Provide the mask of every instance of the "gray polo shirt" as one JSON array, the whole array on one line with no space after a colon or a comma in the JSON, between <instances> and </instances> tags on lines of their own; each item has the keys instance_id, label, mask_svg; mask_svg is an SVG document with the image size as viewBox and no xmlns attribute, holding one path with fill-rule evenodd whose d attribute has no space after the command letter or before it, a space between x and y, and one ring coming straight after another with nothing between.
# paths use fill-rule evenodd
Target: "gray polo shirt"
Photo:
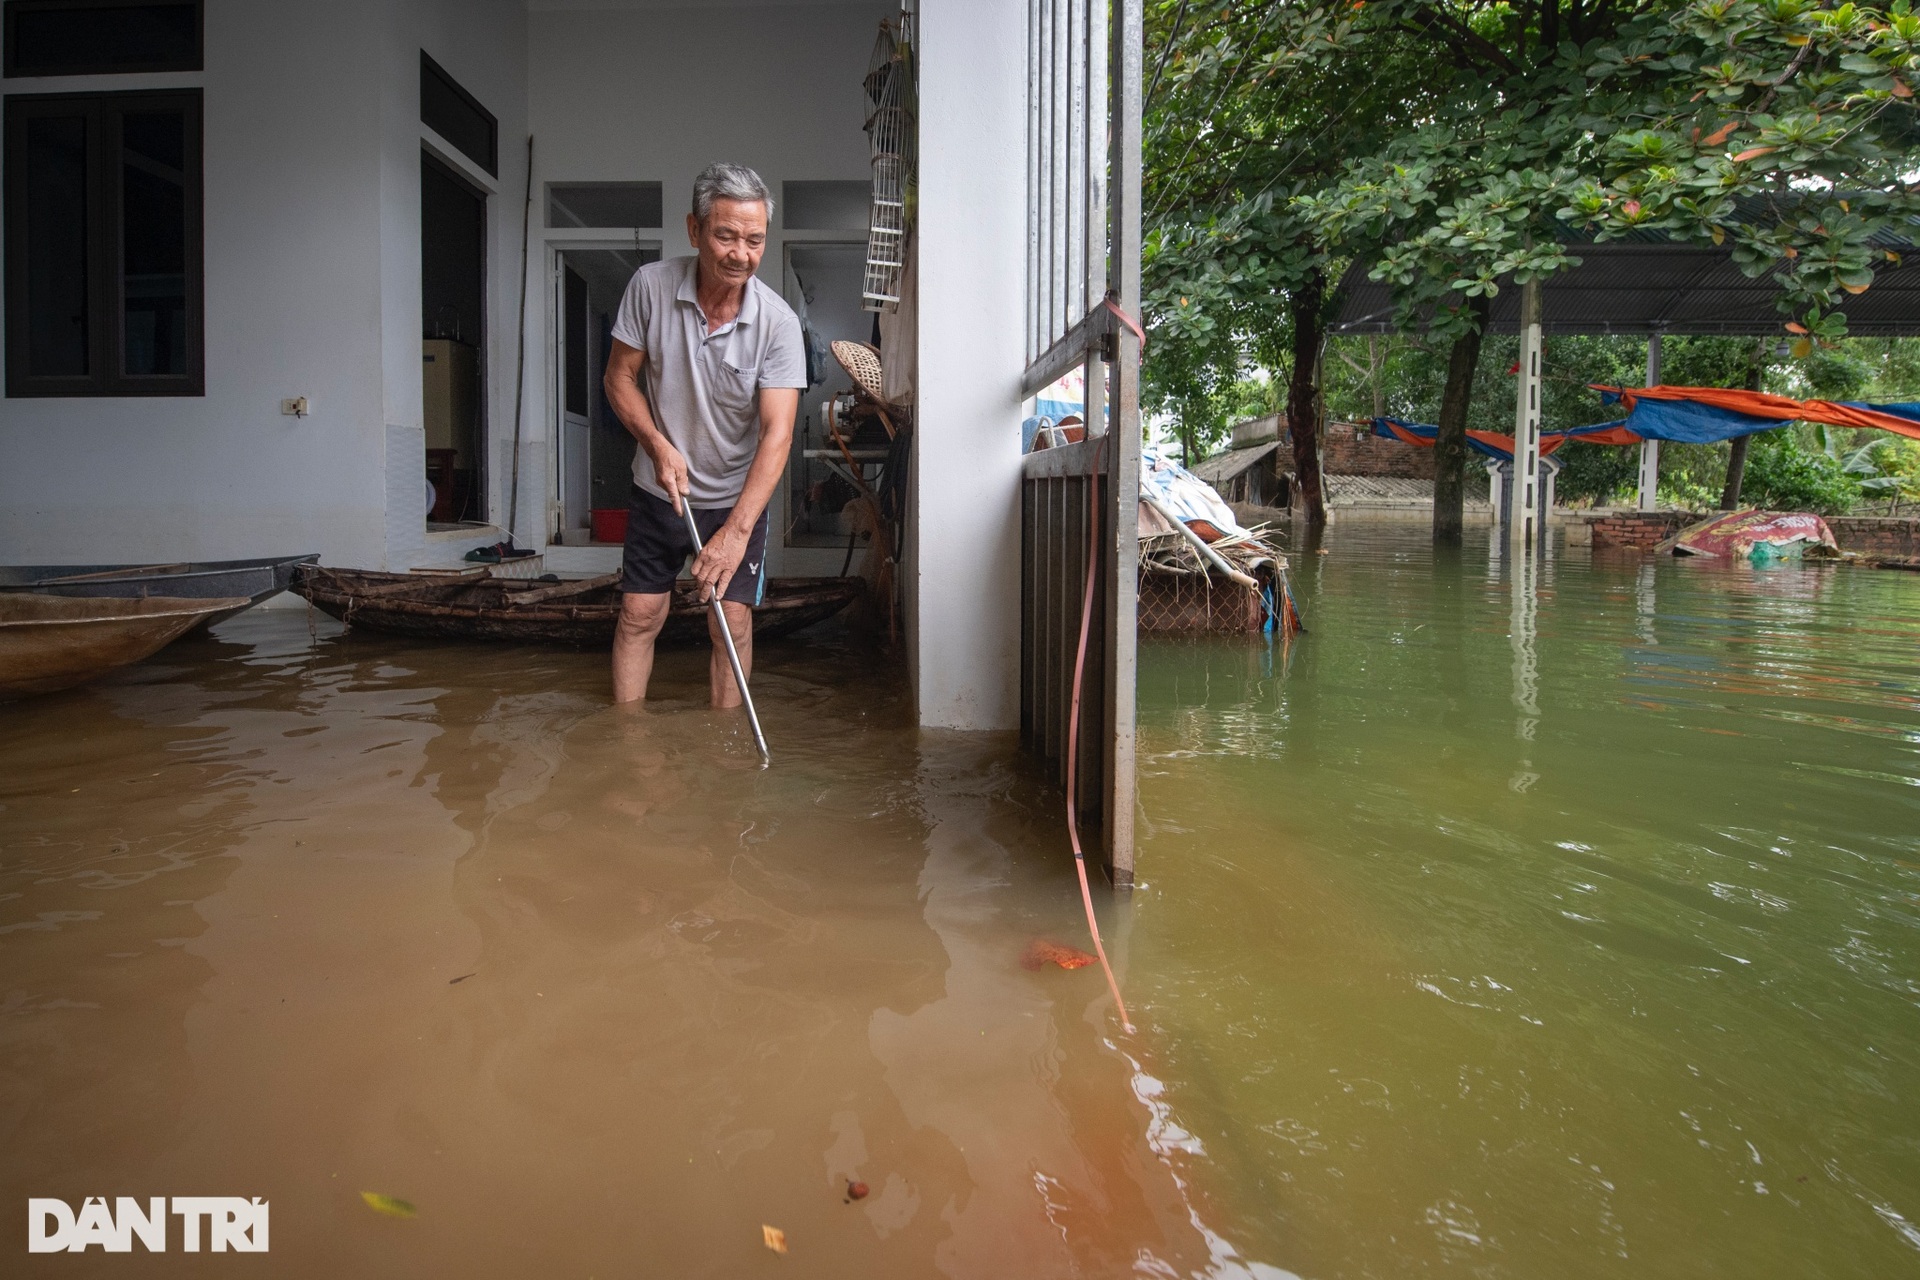
<instances>
[{"instance_id":1,"label":"gray polo shirt","mask_svg":"<svg viewBox=\"0 0 1920 1280\"><path fill-rule=\"evenodd\" d=\"M695 292L696 256L649 263L636 272L625 291L612 332L614 338L645 353L646 388L656 424L686 458L690 474L691 505L701 509L731 507L740 496L759 442L758 391L762 387L804 389L807 383L802 332L795 313L776 292L755 277L749 281L738 317L710 333ZM644 450L636 448L632 471L634 482L657 497L667 497Z\"/></svg>"}]
</instances>

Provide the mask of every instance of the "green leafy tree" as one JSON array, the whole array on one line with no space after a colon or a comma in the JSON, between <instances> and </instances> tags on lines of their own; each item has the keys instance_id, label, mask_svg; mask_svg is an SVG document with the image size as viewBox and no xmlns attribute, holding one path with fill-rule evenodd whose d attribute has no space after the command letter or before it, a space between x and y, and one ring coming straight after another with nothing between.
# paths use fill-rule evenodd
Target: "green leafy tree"
<instances>
[{"instance_id":1,"label":"green leafy tree","mask_svg":"<svg viewBox=\"0 0 1920 1280\"><path fill-rule=\"evenodd\" d=\"M1340 0L1215 9L1162 0L1149 17L1156 81L1172 86L1148 106L1149 302L1168 339L1156 360L1200 330L1198 317L1172 316L1173 298L1227 332L1212 342L1213 358L1244 363L1260 343L1282 368L1275 336L1287 328L1292 388L1309 392L1328 281L1352 257L1393 285L1402 325L1448 345L1436 451L1435 536L1460 533L1464 440L1491 298L1504 286L1544 277L1573 263L1568 232L1612 236L1653 228L1682 239L1731 245L1745 271L1775 277L1803 355L1845 333L1838 299L1868 287L1887 256L1870 239L1920 209L1908 175L1915 131L1911 81L1920 31L1904 0L1885 7L1802 0Z\"/></svg>"}]
</instances>

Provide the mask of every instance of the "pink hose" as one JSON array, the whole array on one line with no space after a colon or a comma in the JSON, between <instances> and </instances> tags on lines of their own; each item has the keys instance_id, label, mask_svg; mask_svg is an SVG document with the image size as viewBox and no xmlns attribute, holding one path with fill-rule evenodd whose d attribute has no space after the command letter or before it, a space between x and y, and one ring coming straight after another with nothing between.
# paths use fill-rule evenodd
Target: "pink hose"
<instances>
[{"instance_id":1,"label":"pink hose","mask_svg":"<svg viewBox=\"0 0 1920 1280\"><path fill-rule=\"evenodd\" d=\"M1068 829L1089 930L1095 950L1126 1032L1131 1034L1134 1030L1103 945L1094 910L1084 854L1077 826L1076 788L1079 762L1078 745L1081 693L1096 574L1098 570L1098 532L1097 485L1093 483L1104 447L1104 436L1096 451L1094 466L1089 478L1089 554L1072 688L1067 746L1066 812Z\"/></svg>"}]
</instances>

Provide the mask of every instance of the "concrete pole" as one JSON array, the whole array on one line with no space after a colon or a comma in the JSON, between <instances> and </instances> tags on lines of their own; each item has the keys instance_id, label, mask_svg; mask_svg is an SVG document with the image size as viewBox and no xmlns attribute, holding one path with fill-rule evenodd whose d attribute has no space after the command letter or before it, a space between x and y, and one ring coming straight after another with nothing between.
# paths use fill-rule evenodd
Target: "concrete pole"
<instances>
[{"instance_id":1,"label":"concrete pole","mask_svg":"<svg viewBox=\"0 0 1920 1280\"><path fill-rule=\"evenodd\" d=\"M1637 499L1637 508L1642 511L1653 511L1656 507L1659 452L1659 441L1648 439L1641 443ZM1646 385L1650 387L1661 385L1662 334L1657 330L1649 334L1646 370Z\"/></svg>"},{"instance_id":2,"label":"concrete pole","mask_svg":"<svg viewBox=\"0 0 1920 1280\"><path fill-rule=\"evenodd\" d=\"M1508 531L1515 562L1544 540L1544 530L1540 526L1540 443L1542 408L1542 303L1540 283L1536 280L1522 286L1519 366L1514 435L1513 509Z\"/></svg>"}]
</instances>

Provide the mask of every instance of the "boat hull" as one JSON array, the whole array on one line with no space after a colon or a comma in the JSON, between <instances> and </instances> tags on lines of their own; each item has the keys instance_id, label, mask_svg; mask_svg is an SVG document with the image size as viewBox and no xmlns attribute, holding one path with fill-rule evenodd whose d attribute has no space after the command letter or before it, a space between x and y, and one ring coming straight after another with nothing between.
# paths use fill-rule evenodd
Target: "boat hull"
<instances>
[{"instance_id":1,"label":"boat hull","mask_svg":"<svg viewBox=\"0 0 1920 1280\"><path fill-rule=\"evenodd\" d=\"M302 573L290 588L324 612L352 627L415 638L593 649L610 649L620 609L620 593L606 585L567 597L523 605L510 604L513 596L554 586L537 579L482 578L450 582L398 574L312 568ZM864 591L860 578L795 578L769 580L762 605L754 609L754 634L759 640L789 635L833 617ZM671 648L708 643L708 609L696 600L690 586L680 585L658 643Z\"/></svg>"},{"instance_id":2,"label":"boat hull","mask_svg":"<svg viewBox=\"0 0 1920 1280\"><path fill-rule=\"evenodd\" d=\"M288 589L301 565L317 562L317 555L257 559L160 564L0 566L0 593L29 592L66 597L131 599L161 597L173 599L244 598L243 603L204 618L194 626L209 627Z\"/></svg>"},{"instance_id":3,"label":"boat hull","mask_svg":"<svg viewBox=\"0 0 1920 1280\"><path fill-rule=\"evenodd\" d=\"M0 699L9 699L67 689L148 657L213 614L245 607L245 598L186 599L155 597L141 599L77 598L26 593L0 593Z\"/></svg>"}]
</instances>

